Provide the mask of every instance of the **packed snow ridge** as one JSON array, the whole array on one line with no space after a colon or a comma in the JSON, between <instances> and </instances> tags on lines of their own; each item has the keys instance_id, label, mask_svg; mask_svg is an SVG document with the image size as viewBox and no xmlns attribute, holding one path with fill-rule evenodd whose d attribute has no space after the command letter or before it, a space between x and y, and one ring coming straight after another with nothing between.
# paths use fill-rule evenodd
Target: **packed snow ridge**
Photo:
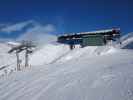
<instances>
[{"instance_id":1,"label":"packed snow ridge","mask_svg":"<svg viewBox=\"0 0 133 100\"><path fill-rule=\"evenodd\" d=\"M133 53L132 49L127 49L126 46L131 43L132 40L130 36L130 40L131 41L127 41L129 37L124 39L123 40L123 44L120 46L116 45L115 47L109 46L96 46L90 47L90 46L83 48L77 48L71 51L67 45L59 44L58 43L50 44L45 45L35 51L30 57L30 63L32 67L29 69L13 73L6 77L2 77L0 80L0 100L133 100L133 84L132 86L133 80ZM6 54L4 50L1 54ZM4 44L3 48L8 47ZM14 62L14 60L12 61L9 62ZM10 57L15 58L16 57ZM0 50L1 51L4 49Z\"/></svg>"}]
</instances>

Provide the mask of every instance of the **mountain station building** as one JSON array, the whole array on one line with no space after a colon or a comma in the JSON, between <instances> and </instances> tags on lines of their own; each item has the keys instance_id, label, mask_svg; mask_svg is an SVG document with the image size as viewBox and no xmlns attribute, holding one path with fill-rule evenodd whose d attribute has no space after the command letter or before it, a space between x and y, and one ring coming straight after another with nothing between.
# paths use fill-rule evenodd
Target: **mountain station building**
<instances>
[{"instance_id":1,"label":"mountain station building","mask_svg":"<svg viewBox=\"0 0 133 100\"><path fill-rule=\"evenodd\" d=\"M118 28L115 29L103 30L88 32L75 33L67 34L59 35L58 38L57 42L70 45L70 49L72 49L76 46L74 45L80 45L81 47L92 46L101 46L105 45L109 42L112 41L116 41L120 40L120 29Z\"/></svg>"}]
</instances>

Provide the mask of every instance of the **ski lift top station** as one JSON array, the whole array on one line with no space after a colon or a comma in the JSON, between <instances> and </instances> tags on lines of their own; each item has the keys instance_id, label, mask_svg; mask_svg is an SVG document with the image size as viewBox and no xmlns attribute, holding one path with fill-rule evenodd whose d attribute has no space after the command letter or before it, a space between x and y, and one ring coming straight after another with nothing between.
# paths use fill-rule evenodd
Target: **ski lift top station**
<instances>
[{"instance_id":1,"label":"ski lift top station","mask_svg":"<svg viewBox=\"0 0 133 100\"><path fill-rule=\"evenodd\" d=\"M116 41L120 39L120 28L117 28L113 29L103 30L88 32L82 32L78 33L66 34L60 35L58 36L58 40L56 40L60 43L66 44L70 45L70 47L72 50L74 46L78 44L82 47L89 46L101 46L105 45L109 42L112 41Z\"/></svg>"}]
</instances>

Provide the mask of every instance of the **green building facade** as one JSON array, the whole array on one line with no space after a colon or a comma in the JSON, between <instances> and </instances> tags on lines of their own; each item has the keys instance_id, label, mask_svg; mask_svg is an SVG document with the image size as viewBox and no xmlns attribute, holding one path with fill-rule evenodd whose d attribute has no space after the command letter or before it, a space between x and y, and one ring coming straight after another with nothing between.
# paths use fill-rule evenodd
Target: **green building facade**
<instances>
[{"instance_id":1,"label":"green building facade","mask_svg":"<svg viewBox=\"0 0 133 100\"><path fill-rule=\"evenodd\" d=\"M99 34L94 34L96 35L87 35L82 37L82 43L81 44L83 47L88 46L100 46L105 45L105 43L104 36Z\"/></svg>"}]
</instances>

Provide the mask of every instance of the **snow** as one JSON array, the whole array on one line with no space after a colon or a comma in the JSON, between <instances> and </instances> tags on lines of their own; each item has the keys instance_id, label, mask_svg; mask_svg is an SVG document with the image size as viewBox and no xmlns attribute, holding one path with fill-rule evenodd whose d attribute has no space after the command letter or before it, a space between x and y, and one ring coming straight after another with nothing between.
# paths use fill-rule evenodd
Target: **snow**
<instances>
[{"instance_id":1,"label":"snow","mask_svg":"<svg viewBox=\"0 0 133 100\"><path fill-rule=\"evenodd\" d=\"M32 67L18 72L13 73L8 76L0 78L0 100L133 100L133 84L132 86L133 80L133 53L132 49L123 49L110 46L93 46L82 48L77 48L70 51L69 46L61 44L47 44L40 48L35 51L30 57L30 63ZM7 48L4 44L0 50L0 54L6 54L2 48ZM123 41L122 47L124 45L126 40L130 38L132 42L131 36Z\"/></svg>"},{"instance_id":2,"label":"snow","mask_svg":"<svg viewBox=\"0 0 133 100\"><path fill-rule=\"evenodd\" d=\"M55 62L55 61L65 54L70 51L69 46L67 45L60 45L46 44L48 45L44 45L41 49L37 51L32 55L31 54L30 61L29 60L30 64L34 65L32 66L47 64Z\"/></svg>"},{"instance_id":3,"label":"snow","mask_svg":"<svg viewBox=\"0 0 133 100\"><path fill-rule=\"evenodd\" d=\"M8 54L8 50L10 50L10 48L7 44L3 43L0 43L0 76L6 74L10 73L10 72L16 68L13 67L14 63L15 65L16 63L15 59L12 58L15 58L15 55L12 55ZM9 67L10 65L10 69Z\"/></svg>"},{"instance_id":4,"label":"snow","mask_svg":"<svg viewBox=\"0 0 133 100\"><path fill-rule=\"evenodd\" d=\"M133 33L130 33L126 35L121 38L122 43L121 48L126 49L133 49Z\"/></svg>"},{"instance_id":5,"label":"snow","mask_svg":"<svg viewBox=\"0 0 133 100\"><path fill-rule=\"evenodd\" d=\"M10 41L5 44L7 44L12 47L15 46L19 46L20 44L21 43Z\"/></svg>"},{"instance_id":6,"label":"snow","mask_svg":"<svg viewBox=\"0 0 133 100\"><path fill-rule=\"evenodd\" d=\"M133 37L132 37L130 38L129 38L124 41L123 42L122 48L133 49Z\"/></svg>"},{"instance_id":7,"label":"snow","mask_svg":"<svg viewBox=\"0 0 133 100\"><path fill-rule=\"evenodd\" d=\"M10 74L15 71L16 71L16 64L17 66L16 61L16 55L14 53L10 54L8 52L12 47L20 45L20 43L15 42L11 41L9 42L1 42L0 45L1 49L0 47L0 77ZM21 60L25 58L24 57L23 53L24 53L23 51L20 55L20 58ZM22 65L23 68L24 62L22 62L21 66Z\"/></svg>"},{"instance_id":8,"label":"snow","mask_svg":"<svg viewBox=\"0 0 133 100\"><path fill-rule=\"evenodd\" d=\"M75 59L71 60L68 62L59 63L57 62L53 64L38 66L39 67L34 67L29 70L21 72L17 72L13 74L5 79L1 79L0 82L0 89L1 87L0 95L0 99L3 100L30 100L64 100L90 100L88 99L95 100L132 100L133 96L132 94L133 86L132 88L133 76L132 67L133 63L132 58L133 60L133 52L130 50L118 50L117 52L113 53L106 54L95 57L87 55L80 58ZM85 51L88 52L88 50Z\"/></svg>"}]
</instances>

